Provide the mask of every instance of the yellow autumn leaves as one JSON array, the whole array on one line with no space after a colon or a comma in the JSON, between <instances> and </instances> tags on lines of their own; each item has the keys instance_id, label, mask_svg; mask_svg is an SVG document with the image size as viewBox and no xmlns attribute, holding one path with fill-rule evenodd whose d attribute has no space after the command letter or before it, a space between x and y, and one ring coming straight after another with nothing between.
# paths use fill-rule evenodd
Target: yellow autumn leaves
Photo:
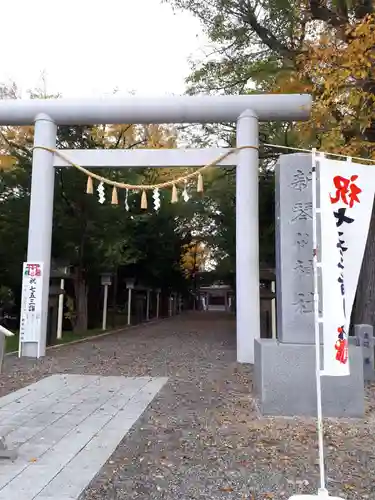
<instances>
[{"instance_id":1,"label":"yellow autumn leaves","mask_svg":"<svg viewBox=\"0 0 375 500\"><path fill-rule=\"evenodd\" d=\"M375 159L375 130L372 136L371 129L375 121L375 18L372 14L352 24L335 29L326 27L306 42L303 52L297 59L294 69L282 73L277 82L276 91L281 92L308 92L313 94L314 101L311 119L305 123L296 125L296 129L299 133L301 144L313 144L325 151L333 151L351 156L361 156Z\"/></svg>"},{"instance_id":2,"label":"yellow autumn leaves","mask_svg":"<svg viewBox=\"0 0 375 500\"><path fill-rule=\"evenodd\" d=\"M182 251L180 263L181 267L186 278L187 279L191 278L194 274L200 271L204 270L205 265L209 259L209 251L207 247L204 243L199 241L194 240L188 244L186 244L182 247Z\"/></svg>"}]
</instances>

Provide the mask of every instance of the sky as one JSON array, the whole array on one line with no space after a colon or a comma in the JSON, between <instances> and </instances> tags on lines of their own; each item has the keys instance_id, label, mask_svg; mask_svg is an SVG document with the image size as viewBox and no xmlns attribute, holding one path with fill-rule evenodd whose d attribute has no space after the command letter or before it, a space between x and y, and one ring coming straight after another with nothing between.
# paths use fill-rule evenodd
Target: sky
<instances>
[{"instance_id":1,"label":"sky","mask_svg":"<svg viewBox=\"0 0 375 500\"><path fill-rule=\"evenodd\" d=\"M133 92L141 96L151 96L181 94L185 89L184 81L190 70L188 58L203 59L206 41L198 20L188 13L182 12L174 13L171 7L156 0L66 0L59 2L52 0L20 0L13 2L4 2L1 8L2 20L1 36L3 41L0 63L0 83L15 82L25 97L28 89L43 87L43 73L48 94L60 93L65 97L88 97L108 95L117 89L119 96Z\"/></svg>"}]
</instances>

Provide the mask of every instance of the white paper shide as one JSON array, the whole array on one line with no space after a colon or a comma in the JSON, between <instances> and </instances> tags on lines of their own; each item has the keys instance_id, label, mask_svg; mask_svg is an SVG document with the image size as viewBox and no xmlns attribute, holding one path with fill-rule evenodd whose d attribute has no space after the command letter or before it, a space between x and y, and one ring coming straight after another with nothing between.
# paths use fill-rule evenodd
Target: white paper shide
<instances>
[{"instance_id":1,"label":"white paper shide","mask_svg":"<svg viewBox=\"0 0 375 500\"><path fill-rule=\"evenodd\" d=\"M349 161L345 162L330 160L323 157L320 161L320 194L321 230L322 304L323 319L324 369L322 375L335 376L349 375L348 341L348 333L351 315L366 243L371 215L374 192L371 169L367 166L353 163Z\"/></svg>"},{"instance_id":2,"label":"white paper shide","mask_svg":"<svg viewBox=\"0 0 375 500\"><path fill-rule=\"evenodd\" d=\"M21 305L20 338L20 342L38 342L39 337L38 333L40 329L42 314L42 291L43 269L43 263L39 262L24 262L23 267L22 296Z\"/></svg>"}]
</instances>

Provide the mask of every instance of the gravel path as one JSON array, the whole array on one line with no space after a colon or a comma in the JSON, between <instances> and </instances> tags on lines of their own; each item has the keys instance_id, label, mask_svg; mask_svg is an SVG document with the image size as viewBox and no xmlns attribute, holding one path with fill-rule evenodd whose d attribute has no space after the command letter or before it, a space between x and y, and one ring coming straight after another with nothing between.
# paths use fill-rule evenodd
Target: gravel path
<instances>
[{"instance_id":1,"label":"gravel path","mask_svg":"<svg viewBox=\"0 0 375 500\"><path fill-rule=\"evenodd\" d=\"M296 493L316 493L318 477L315 421L309 419L261 418L251 397L251 369L235 363L235 330L233 320L220 314L190 314L81 344L59 348L38 363L7 357L0 381L0 396L53 373L84 373L110 375L136 375L169 376L169 381L82 496L82 500L173 499L283 500ZM367 418L363 421L326 421L327 472L330 492L348 500L375 499L375 395L373 386L367 388Z\"/></svg>"}]
</instances>

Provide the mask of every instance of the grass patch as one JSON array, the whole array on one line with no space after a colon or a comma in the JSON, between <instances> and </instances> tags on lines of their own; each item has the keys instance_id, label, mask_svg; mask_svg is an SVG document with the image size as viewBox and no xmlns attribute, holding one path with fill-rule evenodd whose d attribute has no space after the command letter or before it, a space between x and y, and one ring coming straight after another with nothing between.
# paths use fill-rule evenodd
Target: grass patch
<instances>
[{"instance_id":1,"label":"grass patch","mask_svg":"<svg viewBox=\"0 0 375 500\"><path fill-rule=\"evenodd\" d=\"M19 338L18 334L17 334L12 337L6 337L5 340L5 352L11 352L16 351L18 350L18 346Z\"/></svg>"},{"instance_id":2,"label":"grass patch","mask_svg":"<svg viewBox=\"0 0 375 500\"><path fill-rule=\"evenodd\" d=\"M98 335L112 330L110 329L105 330L104 332L101 328L97 328L80 333L74 333L71 331L63 332L63 338L57 341L56 345L60 345L69 343L81 339L94 337ZM9 353L10 352L18 351L19 345L19 336L17 332L13 337L7 337L6 340L5 352Z\"/></svg>"}]
</instances>

